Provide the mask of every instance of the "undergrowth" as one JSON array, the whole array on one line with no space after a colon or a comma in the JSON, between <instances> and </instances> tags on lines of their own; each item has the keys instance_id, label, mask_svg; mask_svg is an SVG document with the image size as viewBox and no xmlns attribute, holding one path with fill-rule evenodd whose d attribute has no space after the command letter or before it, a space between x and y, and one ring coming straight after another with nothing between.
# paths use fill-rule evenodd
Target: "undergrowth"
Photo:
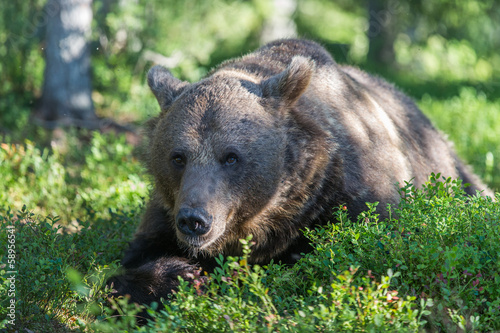
<instances>
[{"instance_id":1,"label":"undergrowth","mask_svg":"<svg viewBox=\"0 0 500 333\"><path fill-rule=\"evenodd\" d=\"M138 221L139 212L111 212L109 217L97 217L90 212L77 233L67 231L57 223L57 219L35 216L26 209L15 213L6 208L1 212L2 226L14 225L16 253L16 329L62 332L70 330L92 332L169 332L178 331L201 332L298 332L363 331L378 332L455 331L459 329L470 331L500 331L500 205L492 199L479 196L466 196L459 181L433 176L421 190L408 183L401 190L402 201L398 207L390 207L391 218L381 221L375 212L376 203L367 205L367 210L354 221L349 220L346 208L341 206L332 211L332 223L325 227L305 231L314 249L291 268L275 263L262 267L248 264L247 257L252 245L251 238L242 241L246 250L242 258L219 257L219 268L192 283L182 282L179 290L172 299L145 309L122 299L107 299L106 279L119 268L118 261ZM0 290L4 295L10 288L7 271L8 247L1 245L2 273ZM8 313L9 299L2 298L0 313L2 317ZM147 312L151 319L143 326L137 326L138 320ZM2 228L1 239L7 239L7 228ZM8 329L8 321L1 322Z\"/></svg>"},{"instance_id":2,"label":"undergrowth","mask_svg":"<svg viewBox=\"0 0 500 333\"><path fill-rule=\"evenodd\" d=\"M88 139L80 140L81 135L69 136L62 140L52 140L49 146L43 147L29 140L19 143L0 143L0 206L20 210L24 203L29 204L35 214L59 216L59 222L65 225L74 222L88 210L93 210L96 214L109 217L109 207L120 210L140 206L149 191L149 184L144 174L144 169L133 153L134 147L126 142L124 136L108 135L92 132Z\"/></svg>"}]
</instances>

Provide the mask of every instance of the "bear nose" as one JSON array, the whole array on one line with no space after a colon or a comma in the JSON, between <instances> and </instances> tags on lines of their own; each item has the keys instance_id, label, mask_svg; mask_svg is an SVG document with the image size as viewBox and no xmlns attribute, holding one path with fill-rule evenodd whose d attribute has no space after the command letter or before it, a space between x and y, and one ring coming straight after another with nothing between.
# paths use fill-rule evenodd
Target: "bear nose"
<instances>
[{"instance_id":1,"label":"bear nose","mask_svg":"<svg viewBox=\"0 0 500 333\"><path fill-rule=\"evenodd\" d=\"M200 236L205 234L209 232L211 228L211 220L208 216L205 211L201 209L197 209L181 208L178 213L176 217L176 221L177 227L183 234L190 236Z\"/></svg>"}]
</instances>

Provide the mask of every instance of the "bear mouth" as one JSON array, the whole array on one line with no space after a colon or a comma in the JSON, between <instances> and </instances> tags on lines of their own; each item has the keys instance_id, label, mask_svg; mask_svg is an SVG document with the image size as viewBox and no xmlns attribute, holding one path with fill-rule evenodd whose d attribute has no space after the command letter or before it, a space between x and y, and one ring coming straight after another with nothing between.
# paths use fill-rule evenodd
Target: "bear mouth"
<instances>
[{"instance_id":1,"label":"bear mouth","mask_svg":"<svg viewBox=\"0 0 500 333\"><path fill-rule=\"evenodd\" d=\"M176 231L178 240L183 244L186 249L194 253L201 252L210 252L209 250L212 244L214 244L220 237L223 233L224 230L217 232L217 230L213 229L208 233L204 235L198 236L192 236L186 235L177 229Z\"/></svg>"},{"instance_id":2,"label":"bear mouth","mask_svg":"<svg viewBox=\"0 0 500 333\"><path fill-rule=\"evenodd\" d=\"M234 216L235 210L231 209L225 218L215 217L213 219L209 231L204 234L196 234L196 232L192 232L188 233L184 232L180 229L178 223L175 227L178 242L185 250L190 252L192 256L196 257L198 254L211 255L215 255L219 253L221 244L223 237L230 229L226 229L230 225Z\"/></svg>"}]
</instances>

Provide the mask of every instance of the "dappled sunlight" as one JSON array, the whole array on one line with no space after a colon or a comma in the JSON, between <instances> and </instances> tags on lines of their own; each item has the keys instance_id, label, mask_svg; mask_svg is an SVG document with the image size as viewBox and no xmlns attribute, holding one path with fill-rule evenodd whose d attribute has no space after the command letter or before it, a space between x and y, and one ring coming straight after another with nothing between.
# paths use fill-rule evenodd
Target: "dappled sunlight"
<instances>
[{"instance_id":1,"label":"dappled sunlight","mask_svg":"<svg viewBox=\"0 0 500 333\"><path fill-rule=\"evenodd\" d=\"M500 331L500 53L500 2L476 0L370 1L335 0L191 0L83 1L30 0L2 2L0 17L0 249L0 294L9 296L0 299L0 331L37 332L83 331L88 332L177 332L315 332L350 331L397 332L444 331ZM342 65L355 66L395 84L405 95L411 96L437 129L449 139L460 158L495 192L496 197L465 196L461 181L434 175L419 189L410 183L400 184L401 203L378 208L379 203L369 203L357 218L346 203L326 209L325 227L305 229L302 241L311 243L311 253L294 253L295 266L273 263L263 266L249 264L258 236L250 236L232 244L244 254L233 258L220 254L211 273L196 270L181 283L175 296L147 307L129 303L129 297L110 298L112 290L107 280L124 272L120 261L144 213L144 202L151 196L153 179L146 173L143 128L157 125L147 121L161 112L147 82L147 70L160 64L182 81L195 82L228 59L240 57L273 38L297 37L317 41ZM366 109L359 108L360 125L355 136L375 149ZM388 117L378 117L397 145L401 135ZM382 164L393 165L397 159L385 148ZM168 237L153 230L161 247ZM161 230L164 215L153 215ZM325 64L308 62L311 72ZM57 89L46 86L49 78L58 82ZM371 103L385 109L385 99ZM255 85L252 97L264 93ZM373 180L377 186L384 181L382 177ZM241 134L244 125L233 130ZM63 65L74 64L69 71ZM258 166L265 154L259 154Z\"/></svg>"},{"instance_id":2,"label":"dappled sunlight","mask_svg":"<svg viewBox=\"0 0 500 333\"><path fill-rule=\"evenodd\" d=\"M0 144L0 173L4 176L0 180L0 206L18 210L26 203L33 203L33 213L45 215L59 216L63 225L81 216L82 211L89 210L96 212L100 216L108 216L109 209L122 209L141 206L149 191L149 186L142 165L132 154L133 146L126 143L124 137L94 133L90 143L82 145L73 140L66 141L67 147L39 148L32 142L27 140L22 144Z\"/></svg>"}]
</instances>

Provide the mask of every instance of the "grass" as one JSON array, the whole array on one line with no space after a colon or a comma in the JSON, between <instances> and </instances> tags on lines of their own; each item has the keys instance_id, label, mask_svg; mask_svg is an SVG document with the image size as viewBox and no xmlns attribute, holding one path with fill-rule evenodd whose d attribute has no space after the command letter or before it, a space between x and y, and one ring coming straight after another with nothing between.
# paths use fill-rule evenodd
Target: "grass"
<instances>
[{"instance_id":1,"label":"grass","mask_svg":"<svg viewBox=\"0 0 500 333\"><path fill-rule=\"evenodd\" d=\"M159 312L148 310L153 319L145 326L136 328L137 314L142 310L122 299L108 303L104 285L106 280L118 267L118 260L138 221L139 212L113 213L108 219L89 215L86 221L80 221L81 231L69 232L59 225L57 219L36 217L26 209L14 213L8 209L1 212L2 225L14 225L16 252L16 328L58 331L78 330L94 332L141 331L184 331L195 332L246 331L250 332L279 331L303 332L328 331L417 331L422 329L452 331L458 328L481 331L500 330L500 206L490 198L465 196L460 187L460 182L435 176L423 190L417 190L409 183L401 190L402 200L400 206L391 208L394 217L381 222L374 212L375 204L370 204L357 221L350 221L343 206L332 211L332 224L325 228L305 231L315 248L292 268L273 264L263 267L247 265L246 256L251 250L251 238L242 241L248 252L241 258L219 258L220 267L211 276L202 276L193 284L183 283L175 298L163 305L153 305ZM2 269L2 294L10 288L5 265ZM9 313L7 299L2 302L1 315ZM2 239L7 239L7 228L2 228ZM6 265L7 254L4 245L2 254ZM121 316L110 315L116 309Z\"/></svg>"},{"instance_id":2,"label":"grass","mask_svg":"<svg viewBox=\"0 0 500 333\"><path fill-rule=\"evenodd\" d=\"M477 174L494 189L500 190L500 97L492 101L488 100L484 93L471 87L461 89L459 95L443 100L434 99L425 94L418 104L424 112L428 115L438 128L442 130L454 144L459 156L472 165Z\"/></svg>"},{"instance_id":3,"label":"grass","mask_svg":"<svg viewBox=\"0 0 500 333\"><path fill-rule=\"evenodd\" d=\"M143 327L136 327L137 319L143 309L127 303L126 299L108 300L105 285L106 278L119 269L119 261L139 221L143 203L150 189L149 180L137 158L137 152L121 135L69 132L63 140L15 141L6 137L0 145L0 295L0 329L62 332L173 331L205 332L234 331L266 332L271 331L310 332L325 331L500 331L500 194L495 201L480 197L466 198L457 181L434 176L425 188L418 190L408 184L401 190L402 200L398 207L391 207L393 217L383 222L374 214L374 207L371 203L357 221L350 221L342 206L332 209L332 225L322 229L305 231L315 249L292 268L273 264L263 267L247 265L246 258L219 258L220 268L210 276L201 276L194 285L183 284L175 298L163 304L152 305L159 311L148 310L153 320ZM418 104L456 144L456 149L495 190L500 189L500 138L500 119L498 115L498 102L489 100L471 88L465 88L458 96L444 100L424 96ZM10 271L15 271L15 327L9 324L12 288ZM244 245L251 251L251 238Z\"/></svg>"},{"instance_id":4,"label":"grass","mask_svg":"<svg viewBox=\"0 0 500 333\"><path fill-rule=\"evenodd\" d=\"M62 224L66 225L73 222L87 210L107 214L109 207L120 210L138 206L148 194L148 182L142 166L133 153L134 149L132 145L126 143L124 136L117 136L112 134L104 135L97 132L78 134L82 140L77 139L76 133L69 133L62 143L52 140L49 147L41 148L32 141L26 140L22 143L4 143L0 144L0 199L0 206L10 206L18 210L25 204L31 204L34 214L58 216Z\"/></svg>"},{"instance_id":5,"label":"grass","mask_svg":"<svg viewBox=\"0 0 500 333\"><path fill-rule=\"evenodd\" d=\"M117 260L126 246L126 239L130 238L139 216L134 212L113 214L107 219L99 218L92 214L88 214L86 221L79 221L79 232L72 232L59 224L58 218L36 216L24 207L21 211L13 212L8 209L0 211L0 219L3 227L0 232L2 239L6 239L8 230L14 230L13 239L15 262L7 266L7 246L1 245L2 264L0 282L0 291L3 295L9 288L7 277L13 275L8 271L14 271L16 300L15 316L15 329L26 328L37 331L46 331L63 332L73 328L78 328L78 324L85 322L97 312L102 310L106 294L103 285L109 273L118 267ZM7 312L7 297L1 297L0 318L4 319ZM8 327L13 328L6 320L13 319L8 317L1 322ZM76 280L85 283L85 287L72 283ZM14 229L8 229L4 226L14 226ZM92 291L86 290L87 286L91 286Z\"/></svg>"}]
</instances>

